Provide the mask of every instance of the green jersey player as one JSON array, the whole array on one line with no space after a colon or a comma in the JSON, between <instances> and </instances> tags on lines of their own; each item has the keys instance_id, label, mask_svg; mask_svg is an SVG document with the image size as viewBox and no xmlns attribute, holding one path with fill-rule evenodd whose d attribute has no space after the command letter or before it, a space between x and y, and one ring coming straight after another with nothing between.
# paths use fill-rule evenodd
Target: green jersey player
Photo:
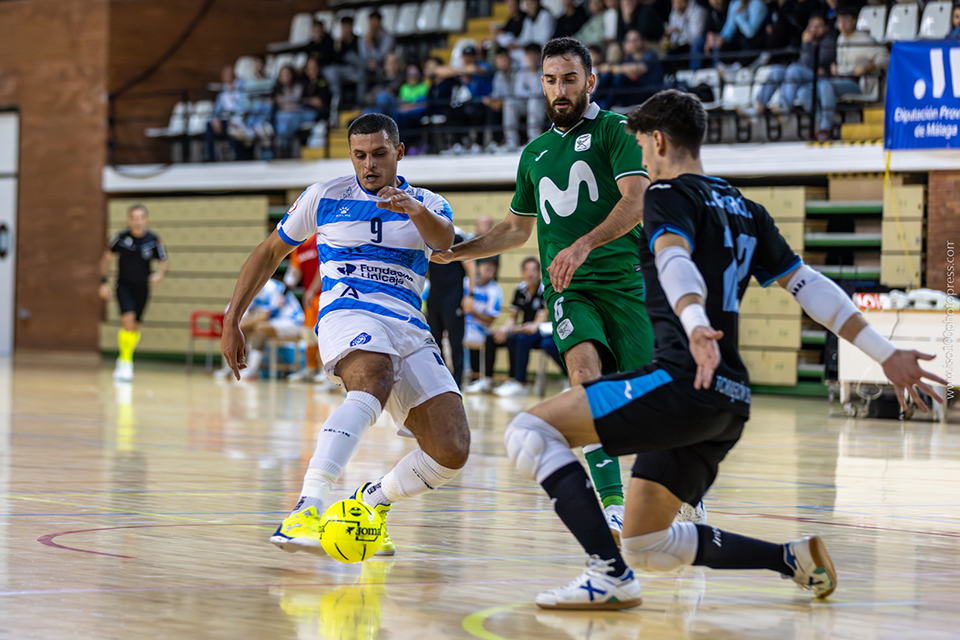
<instances>
[{"instance_id":1,"label":"green jersey player","mask_svg":"<svg viewBox=\"0 0 960 640\"><path fill-rule=\"evenodd\" d=\"M487 233L431 258L439 263L498 255L527 242L536 219L541 264L549 266L543 274L546 303L554 329L554 337L574 386L609 373L629 371L651 361L653 334L645 308L637 242L643 213L643 196L649 183L639 148L624 127L626 117L600 109L589 100L596 83L589 51L579 42L569 37L551 40L543 50L541 79L546 99L546 114L554 126L526 146L520 158L515 195L507 218ZM584 451L612 531L619 535L623 496L618 464L596 445ZM704 514L686 506L682 512L702 520Z\"/></svg>"}]
</instances>

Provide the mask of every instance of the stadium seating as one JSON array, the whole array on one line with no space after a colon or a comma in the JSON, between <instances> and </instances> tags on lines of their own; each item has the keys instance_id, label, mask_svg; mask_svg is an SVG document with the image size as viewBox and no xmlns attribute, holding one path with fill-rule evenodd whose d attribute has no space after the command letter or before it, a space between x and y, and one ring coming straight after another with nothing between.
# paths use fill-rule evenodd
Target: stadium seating
<instances>
[{"instance_id":1,"label":"stadium seating","mask_svg":"<svg viewBox=\"0 0 960 640\"><path fill-rule=\"evenodd\" d=\"M299 13L293 16L291 23L290 32L287 42L268 44L267 49L272 52L283 51L306 44L311 38L311 32L313 20L313 15L309 13Z\"/></svg>"},{"instance_id":2,"label":"stadium seating","mask_svg":"<svg viewBox=\"0 0 960 640\"><path fill-rule=\"evenodd\" d=\"M860 10L857 25L857 30L866 31L878 42L884 42L887 11L886 6L867 6Z\"/></svg>"},{"instance_id":3,"label":"stadium seating","mask_svg":"<svg viewBox=\"0 0 960 640\"><path fill-rule=\"evenodd\" d=\"M951 20L952 6L951 2L931 2L926 5L924 9L919 30L919 37L922 39L942 39L949 33L951 25Z\"/></svg>"},{"instance_id":4,"label":"stadium seating","mask_svg":"<svg viewBox=\"0 0 960 640\"><path fill-rule=\"evenodd\" d=\"M441 0L427 0L420 5L417 21L417 31L422 34L428 34L437 32L440 28L442 4Z\"/></svg>"},{"instance_id":5,"label":"stadium seating","mask_svg":"<svg viewBox=\"0 0 960 640\"><path fill-rule=\"evenodd\" d=\"M466 21L466 15L467 5L466 0L447 0L444 4L440 20L440 31L447 33L455 33L463 31Z\"/></svg>"},{"instance_id":6,"label":"stadium seating","mask_svg":"<svg viewBox=\"0 0 960 640\"><path fill-rule=\"evenodd\" d=\"M887 23L884 41L886 42L907 41L916 39L918 24L918 4L895 4L892 9Z\"/></svg>"},{"instance_id":7,"label":"stadium seating","mask_svg":"<svg viewBox=\"0 0 960 640\"><path fill-rule=\"evenodd\" d=\"M411 2L403 5L399 8L394 35L401 37L414 35L417 31L417 21L420 4L416 2Z\"/></svg>"},{"instance_id":8,"label":"stadium seating","mask_svg":"<svg viewBox=\"0 0 960 640\"><path fill-rule=\"evenodd\" d=\"M145 136L149 138L160 138L181 136L185 133L190 110L190 104L186 102L177 102L174 107L167 126L158 128L147 128L144 132Z\"/></svg>"},{"instance_id":9,"label":"stadium seating","mask_svg":"<svg viewBox=\"0 0 960 640\"><path fill-rule=\"evenodd\" d=\"M394 26L397 18L398 9L397 5L385 5L378 8L382 18L382 26L389 33L394 34L395 32Z\"/></svg>"}]
</instances>

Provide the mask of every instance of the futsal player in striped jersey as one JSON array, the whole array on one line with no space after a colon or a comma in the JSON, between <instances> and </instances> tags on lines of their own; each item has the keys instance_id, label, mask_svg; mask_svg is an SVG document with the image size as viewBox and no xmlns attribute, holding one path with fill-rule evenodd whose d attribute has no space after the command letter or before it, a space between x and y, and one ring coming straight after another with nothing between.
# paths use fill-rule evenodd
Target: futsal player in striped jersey
<instances>
[{"instance_id":1,"label":"futsal player in striped jersey","mask_svg":"<svg viewBox=\"0 0 960 640\"><path fill-rule=\"evenodd\" d=\"M404 152L396 122L382 114L366 114L353 122L347 132L355 174L309 186L287 213L271 236L255 250L243 267L224 324L222 352L237 377L243 367L244 341L236 309L245 309L285 256L316 233L323 290L319 302L317 330L321 360L326 374L348 391L345 400L322 425L297 505L270 539L283 550L321 553L318 523L334 487L364 434L385 409L400 427L400 435L414 436L421 447L403 458L384 476L361 486L354 495L385 517L394 501L432 492L452 480L467 461L470 436L460 394L421 311L422 290L431 252L448 250L454 239L452 211L444 198L425 189L411 187L396 171ZM393 555L395 545L388 534L378 554Z\"/></svg>"}]
</instances>

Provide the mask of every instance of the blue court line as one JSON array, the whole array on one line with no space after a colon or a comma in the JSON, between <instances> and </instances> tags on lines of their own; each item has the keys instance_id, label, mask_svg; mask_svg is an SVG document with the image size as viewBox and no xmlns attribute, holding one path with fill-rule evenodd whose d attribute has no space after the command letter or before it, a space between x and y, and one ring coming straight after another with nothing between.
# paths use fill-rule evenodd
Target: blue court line
<instances>
[{"instance_id":1,"label":"blue court line","mask_svg":"<svg viewBox=\"0 0 960 640\"><path fill-rule=\"evenodd\" d=\"M467 513L472 512L483 513L506 512L553 512L552 508L541 508L515 509L462 509L403 511L400 515L430 513ZM48 517L103 516L129 516L134 515L143 516L145 512L111 512L107 513L56 513L34 514L0 514L0 518L7 517L33 517L44 516ZM289 514L289 511L279 511L275 512L152 512L148 515L163 516L192 515L282 515ZM94 507L99 505L90 505Z\"/></svg>"}]
</instances>

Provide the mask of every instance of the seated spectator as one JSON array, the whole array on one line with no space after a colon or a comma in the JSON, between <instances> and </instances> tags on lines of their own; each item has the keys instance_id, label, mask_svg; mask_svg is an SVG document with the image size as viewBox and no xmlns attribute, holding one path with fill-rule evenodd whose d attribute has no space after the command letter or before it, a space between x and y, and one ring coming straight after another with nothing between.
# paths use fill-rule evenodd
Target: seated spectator
<instances>
[{"instance_id":1,"label":"seated spectator","mask_svg":"<svg viewBox=\"0 0 960 640\"><path fill-rule=\"evenodd\" d=\"M482 150L478 142L478 129L486 124L487 116L486 108L481 100L492 92L492 68L485 62L478 60L476 48L469 46L462 51L462 64L460 68L451 70L441 69L436 70L439 76L451 71L458 74L459 86L453 91L447 117L448 124L466 129L466 135L463 141L472 153L477 153ZM463 152L464 146L458 142L453 145L452 152L457 153Z\"/></svg>"},{"instance_id":2,"label":"seated spectator","mask_svg":"<svg viewBox=\"0 0 960 640\"><path fill-rule=\"evenodd\" d=\"M305 80L302 93L302 105L305 112L302 122L326 122L330 113L330 106L332 95L328 83L321 75L320 71L321 67L317 60L309 57L304 68Z\"/></svg>"},{"instance_id":3,"label":"seated spectator","mask_svg":"<svg viewBox=\"0 0 960 640\"><path fill-rule=\"evenodd\" d=\"M530 352L534 349L543 349L563 370L564 366L552 335L541 335L539 326L548 320L548 314L544 299L544 288L541 278L540 262L535 258L530 257L524 260L521 269L523 280L517 285L510 308L514 313L512 323L501 326L493 335L489 336L486 347L487 371L492 371L496 346L506 345L509 355L510 368L508 380L493 390L494 394L501 397L515 397L528 395L527 374Z\"/></svg>"},{"instance_id":4,"label":"seated spectator","mask_svg":"<svg viewBox=\"0 0 960 640\"><path fill-rule=\"evenodd\" d=\"M360 54L366 62L368 72L375 72L385 64L387 54L393 51L394 39L382 26L382 15L375 11L368 15L368 27L363 39L360 43Z\"/></svg>"},{"instance_id":5,"label":"seated spectator","mask_svg":"<svg viewBox=\"0 0 960 640\"><path fill-rule=\"evenodd\" d=\"M232 131L235 135L238 128L242 127L243 115L247 107L246 96L239 88L232 65L227 65L222 68L221 79L222 89L217 96L211 120L207 125L206 138L205 161L216 161L214 144L215 140L229 140L233 151L234 159L239 159L242 154L242 150L238 148L240 144L236 137L229 135Z\"/></svg>"},{"instance_id":6,"label":"seated spectator","mask_svg":"<svg viewBox=\"0 0 960 640\"><path fill-rule=\"evenodd\" d=\"M606 63L605 50L602 46L592 45L587 48L591 55L592 66L597 79L593 93L594 101L600 101L600 105L607 104L609 101L612 84L613 76L610 72L610 65Z\"/></svg>"},{"instance_id":7,"label":"seated spectator","mask_svg":"<svg viewBox=\"0 0 960 640\"><path fill-rule=\"evenodd\" d=\"M336 55L333 64L323 67L323 73L330 86L334 103L331 107L331 119L335 118L339 109L340 101L350 102L343 93L343 88L346 83L353 83L356 88L352 103L357 106L361 106L366 92L366 63L360 52L359 42L354 33L354 21L352 16L343 16L341 20L341 36L335 43L334 47Z\"/></svg>"},{"instance_id":8,"label":"seated spectator","mask_svg":"<svg viewBox=\"0 0 960 640\"><path fill-rule=\"evenodd\" d=\"M729 7L725 24L718 38L714 39L714 55L718 50L724 52L755 51L763 48L766 34L763 27L768 15L767 6L760 0L733 0ZM747 64L758 56L757 52L734 59L742 64Z\"/></svg>"},{"instance_id":9,"label":"seated spectator","mask_svg":"<svg viewBox=\"0 0 960 640\"><path fill-rule=\"evenodd\" d=\"M621 8L618 25L618 39L622 44L628 31L637 30L645 40L652 42L659 42L664 32L664 23L669 19L670 5L670 0L621 0L620 4Z\"/></svg>"},{"instance_id":10,"label":"seated spectator","mask_svg":"<svg viewBox=\"0 0 960 640\"><path fill-rule=\"evenodd\" d=\"M886 47L877 43L867 32L856 30L859 9L855 6L838 7L837 14L837 24L838 30L836 62L832 66L830 79L827 86L820 96L822 114L817 133L817 140L837 139L839 133L833 126L835 108L840 96L873 91L879 79L879 73L886 68L889 58L889 53Z\"/></svg>"},{"instance_id":11,"label":"seated spectator","mask_svg":"<svg viewBox=\"0 0 960 640\"><path fill-rule=\"evenodd\" d=\"M606 10L603 0L589 0L590 15L584 25L572 36L581 42L586 46L594 45L599 46L604 45L606 40L605 21L605 16Z\"/></svg>"},{"instance_id":12,"label":"seated spectator","mask_svg":"<svg viewBox=\"0 0 960 640\"><path fill-rule=\"evenodd\" d=\"M271 97L275 107L273 128L275 132L274 141L276 145L277 157L290 157L290 151L291 143L300 126L309 115L301 106L303 85L295 81L292 67L285 65L280 68L275 86Z\"/></svg>"},{"instance_id":13,"label":"seated spectator","mask_svg":"<svg viewBox=\"0 0 960 640\"><path fill-rule=\"evenodd\" d=\"M618 106L624 107L640 104L662 88L663 73L658 57L654 51L648 47L638 31L630 30L626 35L623 43L624 55L620 63L602 66L599 72L613 75L611 92L603 104L598 98L598 104L603 108Z\"/></svg>"},{"instance_id":14,"label":"seated spectator","mask_svg":"<svg viewBox=\"0 0 960 640\"><path fill-rule=\"evenodd\" d=\"M951 23L952 28L951 29L947 36L948 39L960 39L960 5L958 5L953 7Z\"/></svg>"},{"instance_id":15,"label":"seated spectator","mask_svg":"<svg viewBox=\"0 0 960 640\"><path fill-rule=\"evenodd\" d=\"M265 61L263 56L254 56L254 78L243 81L240 85L247 97L248 108L244 118L243 125L237 132L239 139L244 146L243 154L245 158L253 158L252 144L256 141L260 147L261 157L268 159L272 156L271 144L274 132L271 121L273 112L273 101L271 95L274 88L274 82L265 75Z\"/></svg>"},{"instance_id":16,"label":"seated spectator","mask_svg":"<svg viewBox=\"0 0 960 640\"><path fill-rule=\"evenodd\" d=\"M802 35L805 31L813 14L822 14L824 10L822 0L786 0L775 9L776 17L774 21L766 27L767 35L765 49L798 48L802 43Z\"/></svg>"},{"instance_id":17,"label":"seated spectator","mask_svg":"<svg viewBox=\"0 0 960 640\"><path fill-rule=\"evenodd\" d=\"M326 32L326 26L324 22L320 20L315 20L312 26L311 35L311 40L301 49L308 54L308 59L315 59L321 69L336 62L336 53L333 39L330 34Z\"/></svg>"},{"instance_id":18,"label":"seated spectator","mask_svg":"<svg viewBox=\"0 0 960 640\"><path fill-rule=\"evenodd\" d=\"M672 0L672 8L664 35L664 44L667 54L673 56L688 54L701 51L703 47L707 18L707 10L694 0ZM664 64L665 72L674 73L680 69L699 69L701 65L701 59L692 59L688 61L673 61Z\"/></svg>"},{"instance_id":19,"label":"seated spectator","mask_svg":"<svg viewBox=\"0 0 960 640\"><path fill-rule=\"evenodd\" d=\"M464 346L470 349L471 367L477 380L465 388L466 393L476 393L490 390L492 386L492 368L481 371L480 350L486 347L488 333L492 334L491 327L499 315L503 296L500 286L496 281L496 264L488 259L479 261L477 268L477 281L473 288L473 296L464 297L463 304L465 315L465 329ZM463 289L467 290L468 284L465 278Z\"/></svg>"},{"instance_id":20,"label":"seated spectator","mask_svg":"<svg viewBox=\"0 0 960 640\"><path fill-rule=\"evenodd\" d=\"M246 380L259 378L264 344L267 339L274 338L285 341L298 341L304 319L304 314L299 301L286 287L283 283L273 279L269 279L248 308L241 319L240 328L246 338L249 351L246 357L246 368L241 371L241 379ZM225 366L217 375L223 377L228 376L232 371Z\"/></svg>"},{"instance_id":21,"label":"seated spectator","mask_svg":"<svg viewBox=\"0 0 960 640\"><path fill-rule=\"evenodd\" d=\"M406 80L399 88L395 119L400 127L406 132L407 155L418 155L426 152L425 143L421 140L419 131L421 118L427 113L427 102L430 89L429 83L424 79L420 69L417 65L408 65L406 71Z\"/></svg>"},{"instance_id":22,"label":"seated spectator","mask_svg":"<svg viewBox=\"0 0 960 640\"><path fill-rule=\"evenodd\" d=\"M801 53L798 61L786 67L779 65L772 66L767 82L761 89L757 96L755 112L761 116L768 108L775 113L788 113L793 107L799 94L804 111L812 114L812 84L815 76L821 78L818 82L818 101L822 108L824 95L829 91L827 78L836 59L836 33L828 29L825 17L819 14L815 14L810 17L807 27L802 35ZM771 100L778 87L780 90L778 104L771 104ZM815 51L820 53L814 61Z\"/></svg>"},{"instance_id":23,"label":"seated spectator","mask_svg":"<svg viewBox=\"0 0 960 640\"><path fill-rule=\"evenodd\" d=\"M525 63L524 47L529 44L534 43L543 47L551 38L555 29L556 21L550 11L543 7L540 0L524 0L524 9L526 16L521 33L513 44L509 47L516 63L522 68Z\"/></svg>"},{"instance_id":24,"label":"seated spectator","mask_svg":"<svg viewBox=\"0 0 960 640\"><path fill-rule=\"evenodd\" d=\"M487 128L485 132L485 144L487 151L497 151L496 141L505 139L504 148L511 151L519 149L519 135L515 127L512 132L504 131L501 137L493 128L503 126L506 109L506 101L513 98L514 80L517 70L508 49L499 47L495 54L495 70L492 81L492 89L489 95L480 99L487 108Z\"/></svg>"},{"instance_id":25,"label":"seated spectator","mask_svg":"<svg viewBox=\"0 0 960 640\"><path fill-rule=\"evenodd\" d=\"M611 45L617 43L618 39L620 16L620 0L605 0L604 24L605 32L605 45Z\"/></svg>"},{"instance_id":26,"label":"seated spectator","mask_svg":"<svg viewBox=\"0 0 960 640\"><path fill-rule=\"evenodd\" d=\"M519 136L519 127L521 122L525 122L527 139L530 142L543 132L545 103L541 79L541 46L531 42L525 46L525 67L514 75L513 95L506 100L503 117L505 134L509 140L517 140Z\"/></svg>"},{"instance_id":27,"label":"seated spectator","mask_svg":"<svg viewBox=\"0 0 960 640\"><path fill-rule=\"evenodd\" d=\"M720 48L720 38L727 19L727 0L709 0L709 7L706 20L704 45L703 50L704 54L710 58L714 58L715 54Z\"/></svg>"},{"instance_id":28,"label":"seated spectator","mask_svg":"<svg viewBox=\"0 0 960 640\"><path fill-rule=\"evenodd\" d=\"M501 25L494 25L491 27L493 31L493 38L497 45L507 49L516 42L522 31L526 15L520 8L520 0L506 0L505 4L507 8L509 16L508 21Z\"/></svg>"},{"instance_id":29,"label":"seated spectator","mask_svg":"<svg viewBox=\"0 0 960 640\"><path fill-rule=\"evenodd\" d=\"M371 86L364 99L365 113L383 113L394 117L396 110L398 93L401 86L405 81L404 72L398 55L390 52L385 56L382 67L378 67L373 73L368 75Z\"/></svg>"},{"instance_id":30,"label":"seated spectator","mask_svg":"<svg viewBox=\"0 0 960 640\"><path fill-rule=\"evenodd\" d=\"M424 63L424 76L430 87L427 100L427 115L433 117L441 117L445 118L447 110L451 102L453 91L459 85L454 73L450 73L440 58L430 56Z\"/></svg>"},{"instance_id":31,"label":"seated spectator","mask_svg":"<svg viewBox=\"0 0 960 640\"><path fill-rule=\"evenodd\" d=\"M556 18L555 28L552 37L554 38L574 36L584 25L587 21L589 17L584 7L580 4L576 4L574 0L563 0L563 6L564 12Z\"/></svg>"}]
</instances>

